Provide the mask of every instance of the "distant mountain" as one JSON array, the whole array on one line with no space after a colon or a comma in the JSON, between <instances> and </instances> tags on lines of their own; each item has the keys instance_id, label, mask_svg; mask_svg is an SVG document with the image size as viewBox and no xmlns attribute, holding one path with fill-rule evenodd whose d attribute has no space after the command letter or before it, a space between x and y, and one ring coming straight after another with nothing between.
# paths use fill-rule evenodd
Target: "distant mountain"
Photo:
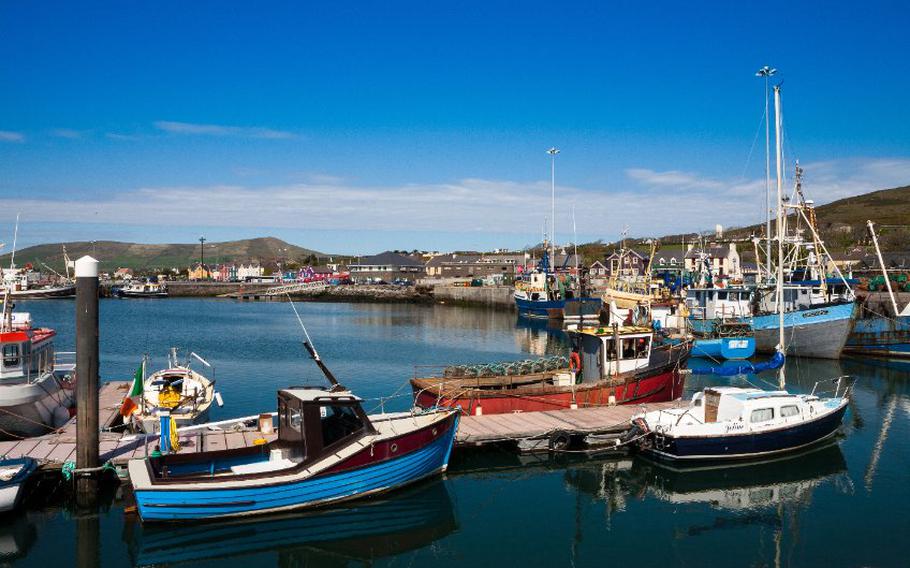
<instances>
[{"instance_id":1,"label":"distant mountain","mask_svg":"<svg viewBox=\"0 0 910 568\"><path fill-rule=\"evenodd\" d=\"M42 263L59 272L63 272L63 246L72 261L84 255L91 255L99 260L101 270L110 271L123 267L141 271L166 270L173 268L184 269L200 260L200 244L142 244L111 241L73 242L36 245L16 252L16 266L23 266L29 262L37 268L43 268ZM218 243L205 242L205 260L207 264L230 262L260 262L265 265L274 264L278 259L301 262L312 256L319 258L328 258L324 253L300 247L273 237L266 237ZM8 266L11 257L9 253L0 257L0 266Z\"/></svg>"}]
</instances>

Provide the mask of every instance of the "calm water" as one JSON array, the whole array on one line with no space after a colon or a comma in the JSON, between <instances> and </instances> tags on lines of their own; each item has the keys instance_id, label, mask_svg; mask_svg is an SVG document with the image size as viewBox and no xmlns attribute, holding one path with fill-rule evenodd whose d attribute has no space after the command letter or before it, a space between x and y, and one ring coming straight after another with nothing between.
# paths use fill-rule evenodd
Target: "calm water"
<instances>
[{"instance_id":1,"label":"calm water","mask_svg":"<svg viewBox=\"0 0 910 568\"><path fill-rule=\"evenodd\" d=\"M124 502L113 494L98 515L77 515L65 505L37 509L0 521L0 562L46 567L77 564L77 546L99 552L101 566L149 565L238 566L604 566L608 565L769 566L908 566L905 538L910 528L910 364L794 360L787 364L788 382L795 388L810 388L816 379L848 374L858 378L854 398L838 443L775 462L718 470L676 472L640 458L564 459L521 457L500 451L454 457L447 477L350 508L236 524L214 524L191 527L143 527L123 511ZM102 304L102 374L105 379L128 379L146 351L161 366L169 347L176 346L199 353L215 365L215 375L226 404L213 412L213 420L274 408L277 388L322 380L300 345L300 329L287 304L174 299L163 301L105 300ZM417 365L513 359L562 350L566 344L558 331L520 326L510 314L438 306L297 304L321 355L344 383L368 399L403 393L386 401L387 408L403 408L409 404L405 384ZM38 323L59 329L58 350L73 349L73 302L22 303ZM773 377L749 377L756 385Z\"/></svg>"}]
</instances>

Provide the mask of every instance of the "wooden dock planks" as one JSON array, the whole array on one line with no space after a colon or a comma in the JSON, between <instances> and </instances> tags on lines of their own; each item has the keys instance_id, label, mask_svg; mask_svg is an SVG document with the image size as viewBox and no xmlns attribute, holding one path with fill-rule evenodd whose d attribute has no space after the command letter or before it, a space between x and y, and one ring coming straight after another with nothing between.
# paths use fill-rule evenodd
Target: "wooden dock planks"
<instances>
[{"instance_id":1,"label":"wooden dock planks","mask_svg":"<svg viewBox=\"0 0 910 568\"><path fill-rule=\"evenodd\" d=\"M54 432L43 436L22 440L0 441L0 455L11 457L29 456L40 461L43 467L52 469L61 467L64 462L75 460L76 440L76 419L72 418L66 425ZM101 432L99 444L100 459L103 463L109 461L115 466L124 467L130 459L142 458L151 453L158 447L158 436L127 433ZM231 449L251 446L259 439L271 441L278 437L275 433L267 435L253 431L228 431L212 430L181 435L179 453L190 453L220 449ZM129 381L103 383L99 390L99 422L104 428L112 425L117 419L121 402L129 387Z\"/></svg>"},{"instance_id":2,"label":"wooden dock planks","mask_svg":"<svg viewBox=\"0 0 910 568\"><path fill-rule=\"evenodd\" d=\"M620 433L629 429L631 417L641 412L674 407L680 402L668 402L644 405L624 406L606 406L547 411L475 416L463 416L460 421L455 443L457 447L546 437L552 432L560 430L583 434L598 433Z\"/></svg>"}]
</instances>

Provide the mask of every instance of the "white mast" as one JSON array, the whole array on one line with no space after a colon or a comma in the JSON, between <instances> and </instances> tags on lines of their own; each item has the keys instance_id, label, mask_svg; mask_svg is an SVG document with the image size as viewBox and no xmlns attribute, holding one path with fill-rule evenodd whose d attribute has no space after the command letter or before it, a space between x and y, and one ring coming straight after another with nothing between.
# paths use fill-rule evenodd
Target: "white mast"
<instances>
[{"instance_id":1,"label":"white mast","mask_svg":"<svg viewBox=\"0 0 910 568\"><path fill-rule=\"evenodd\" d=\"M783 281L783 243L784 235L783 184L781 98L780 86L776 85L774 89L775 110L776 152L777 198L777 245L778 251L776 283L777 301L779 324L779 347L782 353L786 354L784 327L784 304ZM781 367L780 378L780 389L784 388L785 381L783 369Z\"/></svg>"},{"instance_id":2,"label":"white mast","mask_svg":"<svg viewBox=\"0 0 910 568\"><path fill-rule=\"evenodd\" d=\"M555 177L555 163L556 155L560 153L560 150L555 147L551 147L547 152L551 157L551 243L551 256L550 261L553 272L556 273L555 264L555 242L556 238L555 234L556 224Z\"/></svg>"},{"instance_id":3,"label":"white mast","mask_svg":"<svg viewBox=\"0 0 910 568\"><path fill-rule=\"evenodd\" d=\"M17 212L14 232L13 249L12 247L10 266L10 270L15 270L15 256L17 245L18 228L20 215L22 213Z\"/></svg>"},{"instance_id":4,"label":"white mast","mask_svg":"<svg viewBox=\"0 0 910 568\"><path fill-rule=\"evenodd\" d=\"M894 315L899 315L900 313L890 282L887 271L877 239L872 220L867 220L867 225L872 238L873 242L885 281L885 283L893 309Z\"/></svg>"},{"instance_id":5,"label":"white mast","mask_svg":"<svg viewBox=\"0 0 910 568\"><path fill-rule=\"evenodd\" d=\"M765 115L766 137L766 235L767 239L766 244L766 282L770 280L771 276L770 272L771 246L771 200L770 196L771 192L770 171L770 131L769 98L769 78L775 74L777 70L768 66L764 66L756 72L756 76L765 78Z\"/></svg>"}]
</instances>

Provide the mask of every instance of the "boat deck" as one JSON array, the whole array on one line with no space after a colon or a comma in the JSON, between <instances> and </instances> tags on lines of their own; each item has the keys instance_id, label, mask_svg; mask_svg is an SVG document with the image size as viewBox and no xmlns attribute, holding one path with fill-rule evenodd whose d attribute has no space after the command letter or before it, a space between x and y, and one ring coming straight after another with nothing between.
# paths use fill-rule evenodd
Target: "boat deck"
<instances>
[{"instance_id":1,"label":"boat deck","mask_svg":"<svg viewBox=\"0 0 910 568\"><path fill-rule=\"evenodd\" d=\"M617 438L629 430L631 417L641 412L673 408L679 405L680 401L660 403L652 403L645 405L624 405L589 407L573 409L474 416L463 416L460 421L455 443L460 448L515 441L524 451L547 450L547 442L554 433L565 433L571 436L585 437L593 435Z\"/></svg>"},{"instance_id":2,"label":"boat deck","mask_svg":"<svg viewBox=\"0 0 910 568\"><path fill-rule=\"evenodd\" d=\"M65 426L47 435L20 440L0 441L0 454L10 458L27 456L38 460L44 469L62 468L63 463L76 460L76 420L74 416ZM102 464L109 461L118 469L125 468L129 459L144 457L158 446L158 436L153 434L148 435L102 431L99 437L100 460ZM180 435L180 453L230 449L251 446L258 439L263 438L270 441L276 438L276 434L265 435L255 430L236 431L202 430ZM110 427L119 417L120 405L131 383L125 381L116 381L102 384L99 391L99 424L102 429Z\"/></svg>"}]
</instances>

